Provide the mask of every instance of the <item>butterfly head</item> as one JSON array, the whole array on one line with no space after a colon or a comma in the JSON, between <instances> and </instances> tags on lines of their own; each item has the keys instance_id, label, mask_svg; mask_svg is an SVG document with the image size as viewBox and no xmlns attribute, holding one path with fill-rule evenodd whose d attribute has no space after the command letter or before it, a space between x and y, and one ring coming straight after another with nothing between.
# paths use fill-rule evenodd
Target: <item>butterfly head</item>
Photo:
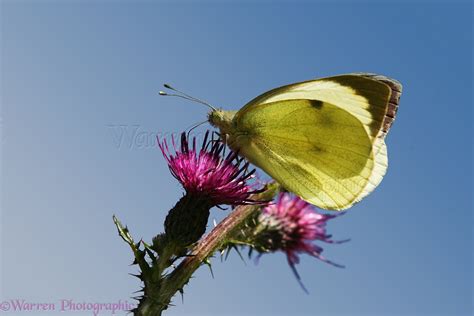
<instances>
[{"instance_id":1,"label":"butterfly head","mask_svg":"<svg viewBox=\"0 0 474 316\"><path fill-rule=\"evenodd\" d=\"M235 115L236 111L225 111L221 109L217 109L210 111L208 114L208 120L211 125L220 129L222 135L223 134L230 134L232 130L232 122L233 118Z\"/></svg>"}]
</instances>

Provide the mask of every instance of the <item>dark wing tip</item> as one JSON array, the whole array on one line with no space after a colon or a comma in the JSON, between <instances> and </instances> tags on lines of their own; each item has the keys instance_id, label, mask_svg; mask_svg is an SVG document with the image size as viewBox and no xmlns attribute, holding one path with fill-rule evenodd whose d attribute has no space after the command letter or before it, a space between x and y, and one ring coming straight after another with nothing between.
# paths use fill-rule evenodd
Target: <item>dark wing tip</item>
<instances>
[{"instance_id":1,"label":"dark wing tip","mask_svg":"<svg viewBox=\"0 0 474 316\"><path fill-rule=\"evenodd\" d=\"M382 75L371 73L354 73L354 75L357 75L375 80L381 82L385 84L390 88L391 92L387 110L382 126L382 133L383 131L382 138L386 135L394 121L398 110L399 102L402 91L402 85L399 81Z\"/></svg>"}]
</instances>

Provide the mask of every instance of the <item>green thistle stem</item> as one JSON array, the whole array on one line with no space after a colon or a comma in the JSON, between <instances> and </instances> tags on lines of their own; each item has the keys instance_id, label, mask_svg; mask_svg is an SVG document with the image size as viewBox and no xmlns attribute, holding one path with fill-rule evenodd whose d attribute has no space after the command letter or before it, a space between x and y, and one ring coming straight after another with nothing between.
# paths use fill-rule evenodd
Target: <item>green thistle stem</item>
<instances>
[{"instance_id":1,"label":"green thistle stem","mask_svg":"<svg viewBox=\"0 0 474 316\"><path fill-rule=\"evenodd\" d=\"M182 292L192 275L202 264L206 264L211 256L224 245L240 234L240 229L247 219L260 209L260 205L252 205L240 206L236 208L206 236L201 239L192 249L189 255L170 273L166 274L165 270L171 266L172 258L180 255L190 241L201 236L202 218L207 218L209 213L205 211L207 205L199 203L193 205L202 209L201 214L198 219L191 213L193 206L185 195L177 204L174 209L181 209L181 216L189 216L189 220L197 225L190 230L180 225L174 224L174 217L178 212L174 213L170 212L165 225L166 234L157 241L159 248L151 247L142 241L135 243L127 228L122 225L115 216L113 218L119 234L130 246L135 256L135 262L140 267L141 273L138 277L144 282L143 296L140 298L138 307L133 312L135 316L161 316L163 311L167 309L173 296L178 292ZM255 200L272 200L279 190L279 185L273 182L268 184L265 192L251 196ZM145 259L146 253L152 259L150 263ZM153 255L152 250L158 253L158 258ZM169 235L175 235L173 239L169 239ZM140 249L140 245L145 246L144 250ZM194 233L188 233L191 231L199 231Z\"/></svg>"}]
</instances>

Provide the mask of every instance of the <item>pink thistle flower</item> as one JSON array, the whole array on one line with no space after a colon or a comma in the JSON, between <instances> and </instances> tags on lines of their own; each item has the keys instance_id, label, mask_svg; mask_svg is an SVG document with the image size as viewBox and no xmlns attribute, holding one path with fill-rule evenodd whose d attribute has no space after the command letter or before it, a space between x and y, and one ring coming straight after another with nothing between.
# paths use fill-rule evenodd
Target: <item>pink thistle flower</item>
<instances>
[{"instance_id":1,"label":"pink thistle flower","mask_svg":"<svg viewBox=\"0 0 474 316\"><path fill-rule=\"evenodd\" d=\"M327 243L340 243L348 241L333 241L326 231L326 225L327 221L342 214L332 215L318 213L312 205L297 197L293 197L288 193L280 193L276 203L264 207L258 221L265 226L267 231L265 239L270 241L271 246L267 246L267 251L275 251L279 250L286 253L288 262L298 280L304 289L299 276L294 266L299 263L299 254L305 253L317 258L322 261L338 267L344 267L329 260L321 255L323 248L313 243L316 241L321 241Z\"/></svg>"},{"instance_id":2,"label":"pink thistle flower","mask_svg":"<svg viewBox=\"0 0 474 316\"><path fill-rule=\"evenodd\" d=\"M168 163L171 173L182 185L188 194L197 196L208 200L211 205L219 205L226 204L230 205L261 204L261 202L250 199L250 195L261 192L263 190L254 190L253 186L247 184L247 181L254 176L255 169L249 171L249 162L244 162L244 158L239 158L237 153L232 151L225 155L225 144L213 138L209 139L209 131L207 131L200 150L196 150L196 138L192 138L192 146L190 146L188 138L184 132L181 135L180 149L177 149L174 138L171 139L174 151L174 155L170 151L166 139L161 142L158 138L158 144L164 156Z\"/></svg>"}]
</instances>

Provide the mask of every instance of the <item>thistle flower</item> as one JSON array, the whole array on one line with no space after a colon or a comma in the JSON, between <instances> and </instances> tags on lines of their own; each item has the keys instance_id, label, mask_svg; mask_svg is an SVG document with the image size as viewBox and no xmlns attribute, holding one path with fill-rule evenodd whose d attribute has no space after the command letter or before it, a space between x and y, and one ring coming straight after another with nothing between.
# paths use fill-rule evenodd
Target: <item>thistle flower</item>
<instances>
[{"instance_id":1,"label":"thistle flower","mask_svg":"<svg viewBox=\"0 0 474 316\"><path fill-rule=\"evenodd\" d=\"M267 246L270 251L275 251L279 250L285 252L289 263L292 267L299 262L299 254L306 253L334 266L343 267L343 266L328 260L321 255L323 248L315 244L314 241L321 241L327 243L339 243L347 241L333 241L326 231L326 222L339 215L331 215L318 213L312 205L297 197L293 197L287 193L280 193L277 202L263 208L259 218L260 224L266 227L266 237L272 237L267 240Z\"/></svg>"},{"instance_id":2,"label":"thistle flower","mask_svg":"<svg viewBox=\"0 0 474 316\"><path fill-rule=\"evenodd\" d=\"M249 163L238 157L238 153L230 151L225 157L225 144L219 141L209 137L209 131L206 131L203 143L199 152L196 148L196 138L193 138L191 147L184 131L181 135L181 141L180 148L177 150L174 138L172 138L172 143L175 154L173 155L170 151L166 139L162 142L158 141L159 146L164 156L168 163L170 170L173 175L182 185L188 194L196 195L208 199L211 204L216 205L226 204L232 205L257 204L261 202L254 201L249 198L251 194L258 193L262 190L254 190L253 187L247 184L247 180L253 177L255 169L248 171Z\"/></svg>"},{"instance_id":3,"label":"thistle flower","mask_svg":"<svg viewBox=\"0 0 474 316\"><path fill-rule=\"evenodd\" d=\"M316 241L321 241L327 243L341 243L348 240L338 241L332 240L330 235L326 232L326 225L327 221L343 213L336 215L329 215L318 213L312 205L295 196L293 196L288 193L280 193L277 199L276 203L270 204L262 208L260 212L248 220L238 236L233 241L237 244L248 245L260 253L256 259L258 260L262 254L270 252L282 251L286 254L288 262L298 281L304 290L306 290L296 269L295 265L299 263L299 255L305 253L317 258L322 261L337 267L344 267L335 263L322 256L323 248L315 244ZM227 247L235 247L235 244L230 243Z\"/></svg>"},{"instance_id":4,"label":"thistle flower","mask_svg":"<svg viewBox=\"0 0 474 316\"><path fill-rule=\"evenodd\" d=\"M225 156L225 144L209 136L209 132L206 132L201 148L196 150L196 138L192 138L192 146L185 133L181 133L181 142L178 150L175 140L171 138L174 153L171 153L166 139L162 141L158 140L158 144L169 166L171 173L182 185L186 193L169 212L165 220L165 229L166 237L179 247L185 247L197 241L205 232L210 210L213 206L220 206L224 204L233 205L260 204L264 202L249 199L252 194L261 192L261 190L254 190L253 186L246 182L255 174L255 169L249 171L249 163L238 157L237 153L231 151Z\"/></svg>"}]
</instances>

